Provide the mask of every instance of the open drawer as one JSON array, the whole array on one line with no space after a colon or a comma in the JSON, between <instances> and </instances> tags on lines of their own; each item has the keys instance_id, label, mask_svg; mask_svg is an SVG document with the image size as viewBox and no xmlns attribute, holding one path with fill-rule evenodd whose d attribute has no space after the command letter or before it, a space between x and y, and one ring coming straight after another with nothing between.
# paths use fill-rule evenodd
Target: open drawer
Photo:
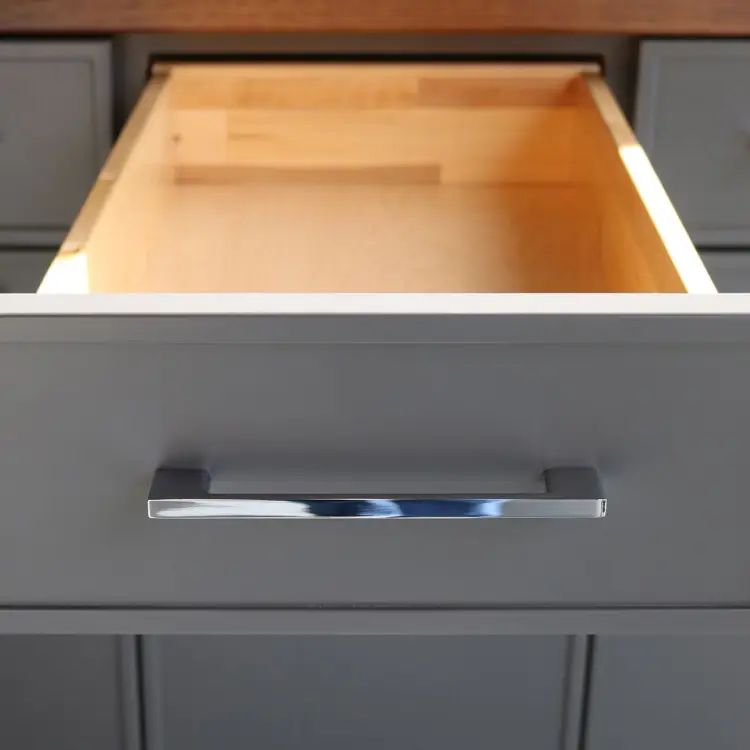
<instances>
[{"instance_id":1,"label":"open drawer","mask_svg":"<svg viewBox=\"0 0 750 750\"><path fill-rule=\"evenodd\" d=\"M750 304L745 296L718 294L652 169L596 69L569 65L185 65L157 68L89 198L36 294L0 298L0 606L32 606L221 608L284 607L632 607L750 607L750 503L746 502L746 447L750 440ZM175 479L160 499L254 496L499 497L544 492L543 471L560 467L587 467L597 472L608 504L606 518L506 518L328 521L301 519L165 521L148 518L146 503L155 476Z\"/></svg>"},{"instance_id":2,"label":"open drawer","mask_svg":"<svg viewBox=\"0 0 750 750\"><path fill-rule=\"evenodd\" d=\"M41 286L41 292L362 293L632 292L713 292L713 285L642 151L597 70L581 66L507 65L181 65L157 70L80 217Z\"/></svg>"}]
</instances>

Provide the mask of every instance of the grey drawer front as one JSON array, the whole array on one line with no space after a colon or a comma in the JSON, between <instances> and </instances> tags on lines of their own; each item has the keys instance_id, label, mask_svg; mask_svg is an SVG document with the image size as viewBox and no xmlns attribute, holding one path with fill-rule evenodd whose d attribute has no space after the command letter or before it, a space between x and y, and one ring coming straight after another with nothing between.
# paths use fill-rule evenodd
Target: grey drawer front
<instances>
[{"instance_id":1,"label":"grey drawer front","mask_svg":"<svg viewBox=\"0 0 750 750\"><path fill-rule=\"evenodd\" d=\"M611 318L519 315L488 318L357 319L205 318L0 318L2 424L0 459L0 603L189 606L352 604L421 605L750 605L746 444L750 436L750 319L744 316ZM284 492L474 492L522 489L547 466L584 464L599 466L609 502L608 518L594 521L149 521L145 499L157 466L207 466L225 487Z\"/></svg>"},{"instance_id":2,"label":"grey drawer front","mask_svg":"<svg viewBox=\"0 0 750 750\"><path fill-rule=\"evenodd\" d=\"M750 41L650 41L643 44L636 112L636 131L695 243L721 245L750 244L750 98L747 93L750 76Z\"/></svg>"},{"instance_id":3,"label":"grey drawer front","mask_svg":"<svg viewBox=\"0 0 750 750\"><path fill-rule=\"evenodd\" d=\"M722 293L750 293L750 249L744 251L728 252L709 251L701 253L702 260L718 289Z\"/></svg>"},{"instance_id":4,"label":"grey drawer front","mask_svg":"<svg viewBox=\"0 0 750 750\"><path fill-rule=\"evenodd\" d=\"M111 145L111 111L110 54L108 42L43 42L7 41L0 43L0 207L0 244L53 245L60 241L84 200Z\"/></svg>"},{"instance_id":5,"label":"grey drawer front","mask_svg":"<svg viewBox=\"0 0 750 750\"><path fill-rule=\"evenodd\" d=\"M27 249L23 250L11 250L0 248L0 293L31 293L36 291L56 251L52 250Z\"/></svg>"},{"instance_id":6,"label":"grey drawer front","mask_svg":"<svg viewBox=\"0 0 750 750\"><path fill-rule=\"evenodd\" d=\"M415 638L411 637L315 637L243 637L148 638L145 643L145 718L148 746L154 750L197 750L209 747L238 750L250 747L294 750L302 746L332 750L375 750L414 747L453 750L457 747L500 747L554 750L569 746L562 741L566 726L566 686L569 676L569 639L562 637Z\"/></svg>"}]
</instances>

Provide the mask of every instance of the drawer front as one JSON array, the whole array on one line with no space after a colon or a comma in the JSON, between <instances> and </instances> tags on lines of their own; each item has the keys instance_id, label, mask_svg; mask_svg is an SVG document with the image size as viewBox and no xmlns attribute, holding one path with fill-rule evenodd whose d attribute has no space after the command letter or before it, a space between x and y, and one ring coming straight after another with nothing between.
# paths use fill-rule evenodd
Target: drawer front
<instances>
[{"instance_id":1,"label":"drawer front","mask_svg":"<svg viewBox=\"0 0 750 750\"><path fill-rule=\"evenodd\" d=\"M703 262L717 287L718 291L724 293L750 293L750 252L746 251L728 252L708 251L701 254Z\"/></svg>"},{"instance_id":2,"label":"drawer front","mask_svg":"<svg viewBox=\"0 0 750 750\"><path fill-rule=\"evenodd\" d=\"M361 318L305 320L199 318L4 319L0 328L2 413L0 564L0 604L224 606L389 604L393 605L747 605L748 597L750 506L746 501L746 455L749 419L750 336L744 318L655 316L595 318L522 316L501 320L397 319L391 322ZM604 520L550 520L149 520L145 501L154 472L160 466L209 468L219 491L273 493L492 493L536 489L542 469L567 465L597 466L609 504Z\"/></svg>"},{"instance_id":3,"label":"drawer front","mask_svg":"<svg viewBox=\"0 0 750 750\"><path fill-rule=\"evenodd\" d=\"M35 42L8 41L0 43L0 224L0 244L45 245L59 242L87 194L110 147L112 134L111 115L110 49L108 42Z\"/></svg>"},{"instance_id":4,"label":"drawer front","mask_svg":"<svg viewBox=\"0 0 750 750\"><path fill-rule=\"evenodd\" d=\"M693 239L697 244L733 245L750 243L750 118L750 99L747 95L747 83L750 78L750 41L650 41L643 44L636 118L636 131Z\"/></svg>"},{"instance_id":5,"label":"drawer front","mask_svg":"<svg viewBox=\"0 0 750 750\"><path fill-rule=\"evenodd\" d=\"M27 249L21 250L0 248L0 293L32 293L37 289L56 251L52 250Z\"/></svg>"}]
</instances>

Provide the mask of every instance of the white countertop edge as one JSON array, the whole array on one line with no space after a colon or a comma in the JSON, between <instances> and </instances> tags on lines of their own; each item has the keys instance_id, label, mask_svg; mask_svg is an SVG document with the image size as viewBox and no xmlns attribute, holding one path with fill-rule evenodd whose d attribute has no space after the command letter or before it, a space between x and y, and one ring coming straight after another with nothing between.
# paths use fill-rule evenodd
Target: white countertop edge
<instances>
[{"instance_id":1,"label":"white countertop edge","mask_svg":"<svg viewBox=\"0 0 750 750\"><path fill-rule=\"evenodd\" d=\"M295 315L619 315L717 315L750 314L750 294L158 294L100 295L0 294L0 316L196 316Z\"/></svg>"}]
</instances>

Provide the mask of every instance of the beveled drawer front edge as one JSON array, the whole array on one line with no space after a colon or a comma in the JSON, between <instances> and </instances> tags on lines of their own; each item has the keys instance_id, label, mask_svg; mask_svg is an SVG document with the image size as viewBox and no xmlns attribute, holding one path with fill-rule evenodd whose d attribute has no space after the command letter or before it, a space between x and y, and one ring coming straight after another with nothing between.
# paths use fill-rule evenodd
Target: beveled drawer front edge
<instances>
[{"instance_id":1,"label":"beveled drawer front edge","mask_svg":"<svg viewBox=\"0 0 750 750\"><path fill-rule=\"evenodd\" d=\"M453 609L397 608L298 609L136 608L71 607L0 608L0 633L56 634L181 635L365 635L500 635L525 634L542 635L580 633L600 635L685 635L696 634L729 635L750 634L750 608L577 608Z\"/></svg>"},{"instance_id":2,"label":"beveled drawer front edge","mask_svg":"<svg viewBox=\"0 0 750 750\"><path fill-rule=\"evenodd\" d=\"M379 341L408 340L418 330L425 336L438 319L452 319L442 335L434 331L431 341L451 341L455 331L481 330L492 321L497 331L503 330L502 318L523 317L529 320L547 318L551 321L562 316L581 317L581 331L597 329L601 325L627 328L650 316L661 316L667 326L685 316L703 316L709 326L712 319L736 318L739 325L750 313L750 296L713 294L705 295L614 294L584 294L400 295L394 294L308 295L261 294L99 295L5 295L0 298L0 325L0 335L1 341L23 319L41 321L48 318L73 319L86 318L93 329L113 317L145 320L159 318L167 325L181 325L176 319L201 319L209 326L212 319L235 318L250 339L255 338L258 329L326 331L324 321L341 318L341 329L336 341L359 340L344 333L352 318L370 319L365 325ZM411 319L407 334L397 334L394 321L401 324ZM471 319L484 319L476 330ZM242 318L255 318L254 322L242 322ZM462 340L467 343L485 338ZM331 340L327 334L319 341ZM61 332L67 330L61 320Z\"/></svg>"}]
</instances>

